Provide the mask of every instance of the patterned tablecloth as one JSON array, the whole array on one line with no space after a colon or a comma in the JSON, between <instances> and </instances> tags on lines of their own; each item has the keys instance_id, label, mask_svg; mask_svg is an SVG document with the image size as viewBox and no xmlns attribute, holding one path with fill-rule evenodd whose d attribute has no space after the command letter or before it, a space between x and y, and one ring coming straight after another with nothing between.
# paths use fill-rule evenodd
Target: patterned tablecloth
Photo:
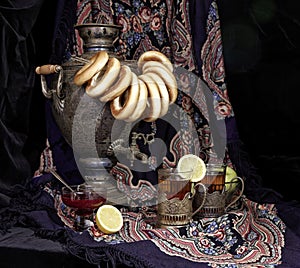
<instances>
[{"instance_id":1,"label":"patterned tablecloth","mask_svg":"<svg viewBox=\"0 0 300 268\"><path fill-rule=\"evenodd\" d=\"M173 227L163 228L156 228L156 213L155 208L151 208L141 209L137 212L130 211L126 208L121 209L123 215L124 223L123 227L118 233L110 235L104 234L98 230L96 225L92 225L85 231L96 241L102 242L104 241L110 244L121 243L132 243L143 240L148 240L152 242L163 252L169 255L181 257L194 262L208 263L213 267L272 267L281 263L281 253L285 243L284 241L285 225L282 220L278 217L276 207L272 204L259 204L252 201L243 196L235 207L229 212L217 218L205 218L198 221L191 221L188 226L177 228ZM59 192L53 194L55 201L55 206L62 221L71 229L75 220L74 214L61 200Z\"/></svg>"}]
</instances>

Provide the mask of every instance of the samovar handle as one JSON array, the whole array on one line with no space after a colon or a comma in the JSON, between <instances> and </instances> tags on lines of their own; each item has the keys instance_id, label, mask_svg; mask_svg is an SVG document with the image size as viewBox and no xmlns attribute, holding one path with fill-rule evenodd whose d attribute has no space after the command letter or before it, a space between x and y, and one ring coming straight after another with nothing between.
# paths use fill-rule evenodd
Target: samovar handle
<instances>
[{"instance_id":1,"label":"samovar handle","mask_svg":"<svg viewBox=\"0 0 300 268\"><path fill-rule=\"evenodd\" d=\"M58 98L63 98L62 89L63 69L60 65L54 65L49 64L45 65L39 66L35 69L35 72L41 76L41 83L42 91L43 95L47 98L52 98L53 93L56 92ZM54 73L58 73L59 74L57 83L56 90L50 89L48 88L47 83L45 77L45 75L54 74Z\"/></svg>"}]
</instances>

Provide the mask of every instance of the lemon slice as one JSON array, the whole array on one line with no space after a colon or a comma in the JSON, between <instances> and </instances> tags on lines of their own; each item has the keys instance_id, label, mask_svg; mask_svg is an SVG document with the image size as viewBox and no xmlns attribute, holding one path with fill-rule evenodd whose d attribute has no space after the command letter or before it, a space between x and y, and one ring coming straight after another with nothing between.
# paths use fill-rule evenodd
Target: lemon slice
<instances>
[{"instance_id":1,"label":"lemon slice","mask_svg":"<svg viewBox=\"0 0 300 268\"><path fill-rule=\"evenodd\" d=\"M192 169L192 173L190 176L190 181L193 182L197 182L201 181L204 177L206 173L206 165L204 161L199 157L193 154L188 154L183 156L179 159L177 167L179 173L180 172L187 172Z\"/></svg>"},{"instance_id":2,"label":"lemon slice","mask_svg":"<svg viewBox=\"0 0 300 268\"><path fill-rule=\"evenodd\" d=\"M96 218L95 216L97 226L103 233L108 234L116 233L117 232L122 228L123 224L123 218L121 212L115 207L111 205L106 204L99 207L96 213Z\"/></svg>"}]
</instances>

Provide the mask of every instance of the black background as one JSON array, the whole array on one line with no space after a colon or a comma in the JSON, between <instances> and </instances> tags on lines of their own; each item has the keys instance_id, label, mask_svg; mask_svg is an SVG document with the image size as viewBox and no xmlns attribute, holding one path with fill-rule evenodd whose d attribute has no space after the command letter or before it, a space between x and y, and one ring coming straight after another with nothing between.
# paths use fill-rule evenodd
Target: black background
<instances>
[{"instance_id":1,"label":"black background","mask_svg":"<svg viewBox=\"0 0 300 268\"><path fill-rule=\"evenodd\" d=\"M229 96L234 109L240 135L254 164L262 176L264 185L275 189L284 195L285 199L300 199L297 187L300 177L300 116L299 95L300 88L299 84L300 72L300 14L299 1L293 0L278 1L272 0L225 0L219 2L219 12L221 19L225 64Z\"/></svg>"}]
</instances>

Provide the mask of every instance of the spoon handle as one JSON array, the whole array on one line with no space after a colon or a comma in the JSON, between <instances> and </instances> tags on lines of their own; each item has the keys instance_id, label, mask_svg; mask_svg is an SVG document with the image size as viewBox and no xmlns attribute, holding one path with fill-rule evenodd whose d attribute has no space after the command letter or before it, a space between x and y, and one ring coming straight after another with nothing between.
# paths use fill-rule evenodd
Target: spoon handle
<instances>
[{"instance_id":1,"label":"spoon handle","mask_svg":"<svg viewBox=\"0 0 300 268\"><path fill-rule=\"evenodd\" d=\"M72 192L75 192L64 180L57 172L52 169L49 169L50 173L53 175L63 184Z\"/></svg>"}]
</instances>

